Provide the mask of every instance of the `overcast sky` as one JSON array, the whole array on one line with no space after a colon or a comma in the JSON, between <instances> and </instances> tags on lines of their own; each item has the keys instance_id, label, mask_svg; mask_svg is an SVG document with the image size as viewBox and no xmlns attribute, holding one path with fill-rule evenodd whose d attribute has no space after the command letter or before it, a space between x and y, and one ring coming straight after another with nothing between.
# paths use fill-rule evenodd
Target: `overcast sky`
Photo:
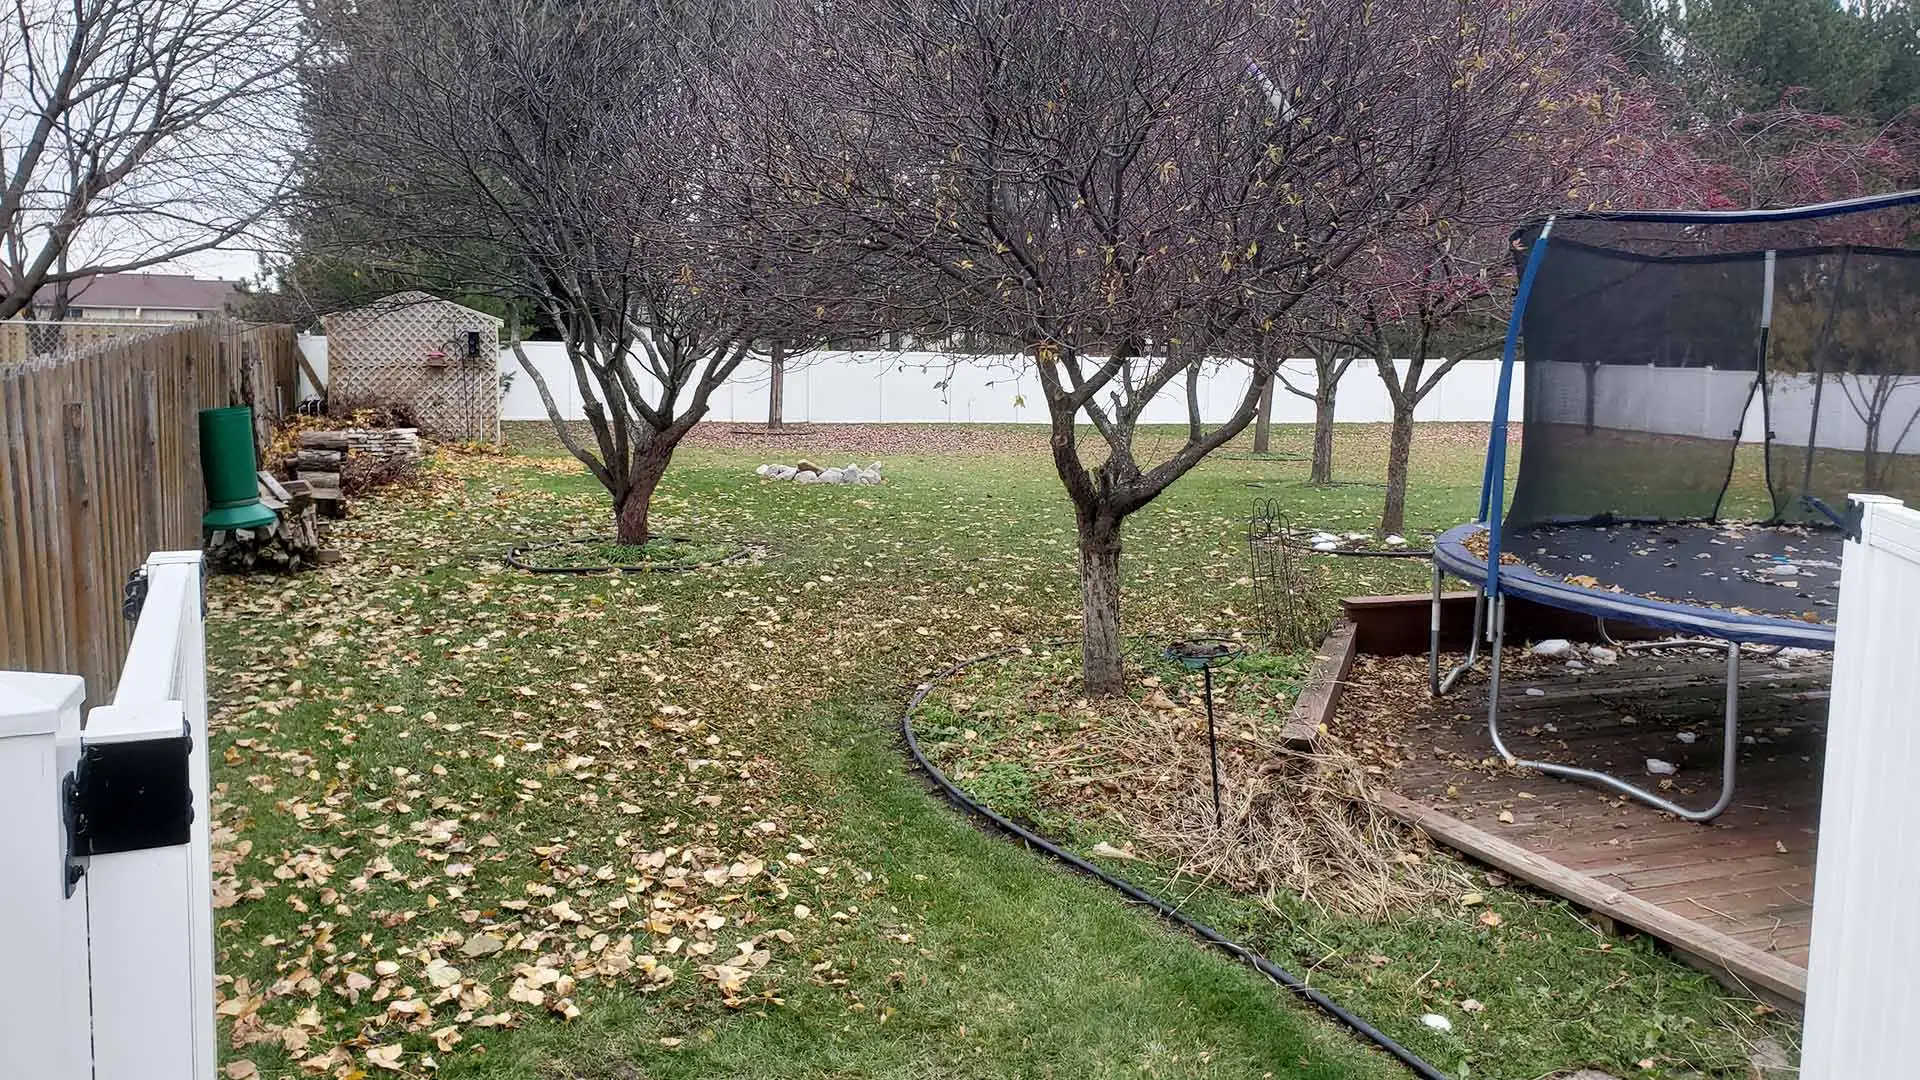
<instances>
[{"instance_id":1,"label":"overcast sky","mask_svg":"<svg viewBox=\"0 0 1920 1080\"><path fill-rule=\"evenodd\" d=\"M202 278L216 278L230 280L256 277L259 272L259 256L251 250L222 251L212 250L173 260L153 267L149 272L158 273L186 274Z\"/></svg>"}]
</instances>

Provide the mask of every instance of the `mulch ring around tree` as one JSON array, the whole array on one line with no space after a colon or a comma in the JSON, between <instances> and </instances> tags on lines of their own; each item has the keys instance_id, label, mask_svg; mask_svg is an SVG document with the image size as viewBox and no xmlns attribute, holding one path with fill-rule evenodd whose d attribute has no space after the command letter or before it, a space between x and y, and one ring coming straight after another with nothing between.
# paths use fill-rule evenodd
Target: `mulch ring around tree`
<instances>
[{"instance_id":1,"label":"mulch ring around tree","mask_svg":"<svg viewBox=\"0 0 1920 1080\"><path fill-rule=\"evenodd\" d=\"M625 544L594 536L528 542L511 548L505 557L509 566L532 573L549 574L652 573L681 573L732 564L763 556L766 550L758 545L734 540L712 540L657 534L641 545Z\"/></svg>"}]
</instances>

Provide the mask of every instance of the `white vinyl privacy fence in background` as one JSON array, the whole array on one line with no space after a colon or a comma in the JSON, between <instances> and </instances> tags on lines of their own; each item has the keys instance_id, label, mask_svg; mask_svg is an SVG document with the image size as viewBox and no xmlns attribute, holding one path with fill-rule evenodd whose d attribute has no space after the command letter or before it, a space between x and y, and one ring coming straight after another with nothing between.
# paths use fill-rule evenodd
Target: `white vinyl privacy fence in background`
<instances>
[{"instance_id":1,"label":"white vinyl privacy fence in background","mask_svg":"<svg viewBox=\"0 0 1920 1080\"><path fill-rule=\"evenodd\" d=\"M1878 444L1888 450L1905 434L1902 452L1915 453L1920 434L1909 425L1920 412L1920 377L1840 374L1818 384L1806 375L1777 374L1770 381L1770 413L1747 394L1754 372L1700 368L1607 368L1595 372L1592 421L1598 425L1718 440L1740 431L1743 442L1759 442L1768 425L1786 445L1806 445L1816 427L1825 446L1858 451L1867 443L1869 411L1879 416ZM820 350L788 360L782 418L791 423L1046 423L1047 415L1031 365L1013 357L906 350ZM1415 414L1418 421L1486 423L1492 416L1500 366L1498 358L1464 360L1422 401ZM762 424L768 417L770 366L757 356L713 396L709 421ZM1340 423L1383 423L1391 420L1391 401L1371 362L1355 362L1339 384L1336 418ZM585 419L574 377L559 342L524 342L529 361L545 376L564 420ZM532 380L507 348L498 357L502 421L540 421L549 419ZM1207 367L1200 384L1201 414L1208 424L1229 418L1247 388L1248 372L1241 363L1223 362ZM1184 383L1176 379L1147 407L1145 423L1185 424L1187 417ZM1276 386L1273 419L1280 423L1312 423L1313 402ZM1580 393L1564 392L1540 413L1562 423L1585 423L1588 403ZM323 379L328 371L326 337L302 335L299 349ZM1311 394L1315 383L1312 362L1295 359L1283 368L1293 386ZM1515 382L1513 415L1523 414L1524 379Z\"/></svg>"},{"instance_id":2,"label":"white vinyl privacy fence in background","mask_svg":"<svg viewBox=\"0 0 1920 1080\"><path fill-rule=\"evenodd\" d=\"M1920 512L1883 496L1856 496L1858 539L1845 547L1824 769L1801 1080L1846 1080L1920 1076L1920 1060L1905 1030L1920 1012L1920 923L1913 914L1920 887L1920 639Z\"/></svg>"},{"instance_id":3,"label":"white vinyl privacy fence in background","mask_svg":"<svg viewBox=\"0 0 1920 1080\"><path fill-rule=\"evenodd\" d=\"M786 365L782 420L791 423L1047 423L1047 415L1031 365L1011 357L906 350L824 350L792 357ZM1490 418L1499 369L1498 359L1464 361L1420 404L1419 420L1485 422ZM709 421L760 424L767 420L771 368L764 358L754 357L713 397ZM1391 419L1391 403L1371 364L1356 363L1341 382L1338 403L1339 422L1378 423ZM559 342L524 342L529 359L546 379L564 419L585 419L571 369ZM509 348L499 354L502 421L543 421L549 419L536 389ZM1224 362L1207 368L1200 387L1202 417L1211 424L1228 418L1246 391L1248 372L1238 363ZM1183 424L1187 419L1184 383L1177 379L1147 408L1145 423ZM1313 402L1276 387L1273 418L1279 423L1311 423ZM322 380L328 376L326 337L302 335L300 351ZM1312 363L1293 359L1286 367L1292 384L1310 393L1314 386ZM303 376L303 395L312 393Z\"/></svg>"},{"instance_id":4,"label":"white vinyl privacy fence in background","mask_svg":"<svg viewBox=\"0 0 1920 1080\"><path fill-rule=\"evenodd\" d=\"M85 685L72 675L0 672L0 955L0 1076L44 1080L213 1080L216 1065L204 635L200 553L156 553L147 560L138 619L113 701L82 714Z\"/></svg>"}]
</instances>

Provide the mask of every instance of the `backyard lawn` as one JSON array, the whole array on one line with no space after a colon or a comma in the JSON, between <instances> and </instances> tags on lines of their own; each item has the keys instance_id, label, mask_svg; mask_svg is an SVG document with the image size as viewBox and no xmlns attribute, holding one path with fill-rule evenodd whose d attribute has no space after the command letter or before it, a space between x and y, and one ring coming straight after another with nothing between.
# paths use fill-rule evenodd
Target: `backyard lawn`
<instances>
[{"instance_id":1,"label":"backyard lawn","mask_svg":"<svg viewBox=\"0 0 1920 1080\"><path fill-rule=\"evenodd\" d=\"M622 1080L643 1077L1404 1077L1405 1071L1260 978L1085 881L970 826L905 766L895 725L912 685L963 656L1074 635L1079 602L1071 514L1036 429L815 431L776 438L719 429L681 450L655 504L655 527L714 555L745 548L746 558L685 573L533 575L502 562L514 545L605 532L610 512L599 487L536 426L514 432L508 455L441 454L421 485L361 500L335 535L344 563L296 578L218 578L209 585L223 1058L227 1077L416 1076ZM1461 1076L1530 1080L1592 1065L1631 1077L1747 1076L1740 1051L1769 1021L1642 942L1599 938L1564 906L1433 853L1444 888L1388 918L1364 919L1281 897L1268 904L1169 874L1164 861L1124 866L1323 985L1432 1062ZM1281 428L1272 456L1230 446L1126 525L1124 625L1146 647L1184 634L1252 629L1244 522L1255 499L1277 498L1301 527L1367 531L1378 511L1378 485L1306 486L1307 431ZM1485 429L1425 425L1417 447L1408 536L1464 521L1476 498ZM1312 571L1327 596L1425 588L1420 560L1318 560ZM760 481L753 466L805 455L825 464L885 462L883 486L831 487ZM1342 429L1339 474L1377 481L1384 430ZM1284 689L1299 655L1261 669ZM1450 1034L1425 1027L1424 1013L1451 1017Z\"/></svg>"}]
</instances>

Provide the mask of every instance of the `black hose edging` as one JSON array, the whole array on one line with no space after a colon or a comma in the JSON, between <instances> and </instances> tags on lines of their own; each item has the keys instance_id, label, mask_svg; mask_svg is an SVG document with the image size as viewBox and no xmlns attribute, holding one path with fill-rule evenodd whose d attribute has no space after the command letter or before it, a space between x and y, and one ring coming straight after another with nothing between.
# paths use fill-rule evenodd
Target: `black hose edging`
<instances>
[{"instance_id":1,"label":"black hose edging","mask_svg":"<svg viewBox=\"0 0 1920 1080\"><path fill-rule=\"evenodd\" d=\"M960 661L919 684L908 701L901 718L901 731L910 755L957 808L991 822L994 826L1077 870L1098 879L1134 901L1150 907L1160 916L1181 926L1227 954L1241 960L1397 1059L1422 1080L1452 1080L1449 1076L1361 1018L1268 959L1230 939L1213 928L1180 912L1174 905L1064 849L972 799L922 752L912 725L913 714L940 682L978 663L1014 654L1019 648L1007 648Z\"/></svg>"},{"instance_id":2,"label":"black hose edging","mask_svg":"<svg viewBox=\"0 0 1920 1080\"><path fill-rule=\"evenodd\" d=\"M673 563L584 566L545 566L533 564L527 558L532 552L551 549L565 545L604 542L602 537L576 537L549 541L520 544L509 549L505 557L508 566L530 573L586 575L610 573L682 573L734 563L748 557L752 552L751 546L743 544L730 553L714 559ZM692 538L659 534L652 538L684 543L691 542Z\"/></svg>"}]
</instances>

